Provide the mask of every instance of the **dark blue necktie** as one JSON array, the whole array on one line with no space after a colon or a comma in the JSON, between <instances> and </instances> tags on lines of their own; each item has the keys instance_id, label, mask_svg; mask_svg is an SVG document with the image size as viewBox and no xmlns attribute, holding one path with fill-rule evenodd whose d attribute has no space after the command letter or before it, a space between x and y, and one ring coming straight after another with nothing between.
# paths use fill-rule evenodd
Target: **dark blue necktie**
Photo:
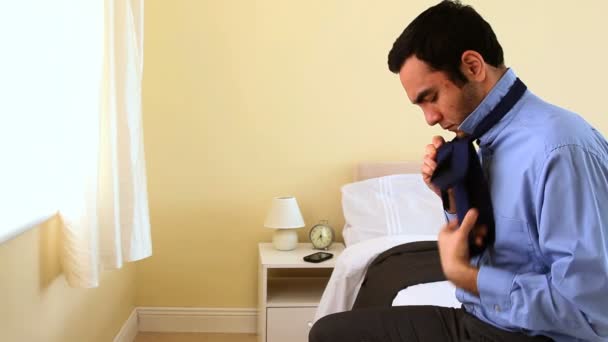
<instances>
[{"instance_id":1,"label":"dark blue necktie","mask_svg":"<svg viewBox=\"0 0 608 342\"><path fill-rule=\"evenodd\" d=\"M447 191L450 187L454 189L458 222L461 223L469 208L476 208L480 211L477 221L477 225L486 225L487 233L481 247L475 245L473 235L469 236L469 242L470 256L478 255L488 246L493 244L495 239L495 228L492 205L487 182L472 142L478 139L504 117L509 110L515 105L525 92L527 87L518 77L507 93L496 106L477 126L470 136L455 138L451 141L442 145L437 152L437 167L431 179L432 183L439 188L441 192L444 209L449 208L449 199Z\"/></svg>"}]
</instances>

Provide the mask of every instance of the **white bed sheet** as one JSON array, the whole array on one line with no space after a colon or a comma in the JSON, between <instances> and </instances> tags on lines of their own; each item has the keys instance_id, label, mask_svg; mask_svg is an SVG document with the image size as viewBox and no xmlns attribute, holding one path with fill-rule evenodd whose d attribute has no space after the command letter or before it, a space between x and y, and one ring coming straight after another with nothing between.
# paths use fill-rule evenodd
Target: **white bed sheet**
<instances>
[{"instance_id":1,"label":"white bed sheet","mask_svg":"<svg viewBox=\"0 0 608 342\"><path fill-rule=\"evenodd\" d=\"M347 311L351 309L357 296L367 268L376 257L383 252L395 246L410 242L436 240L436 235L407 235L385 236L363 241L347 247L336 260L336 264L327 286L323 294L314 318L314 321L333 313ZM449 307L461 307L455 296L455 287L448 281L437 282L412 286L399 292L393 302L393 306L402 305L433 305Z\"/></svg>"}]
</instances>

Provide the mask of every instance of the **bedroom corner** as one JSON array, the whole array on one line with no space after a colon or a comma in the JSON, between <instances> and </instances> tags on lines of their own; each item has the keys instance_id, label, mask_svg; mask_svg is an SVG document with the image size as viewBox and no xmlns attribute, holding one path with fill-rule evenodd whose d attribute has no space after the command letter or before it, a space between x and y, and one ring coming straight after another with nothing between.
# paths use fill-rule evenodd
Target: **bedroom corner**
<instances>
[{"instance_id":1,"label":"bedroom corner","mask_svg":"<svg viewBox=\"0 0 608 342\"><path fill-rule=\"evenodd\" d=\"M395 39L415 16L438 0L385 0L381 5L365 0L298 1L272 0L145 0L143 28L143 71L141 82L141 122L149 221L153 249L151 256L99 274L99 288L71 288L61 266L61 222L55 216L0 244L0 340L10 342L183 342L205 338L214 342L305 342L261 340L259 331L261 278L266 279L261 255L273 238L273 230L263 227L273 197L295 196L306 227L297 229L298 241L308 244L310 227L326 219L336 232L336 243L344 243L345 216L341 192L344 185L377 175L377 169L354 176L356 166L370 162L420 162L431 136L452 137L442 129L428 126L420 110L409 102L397 76L387 70L387 54ZM463 0L485 16L501 38L507 64L512 65L538 95L581 114L601 132L608 132L605 99L608 52L606 41L608 1L552 2L550 14L545 3L517 0L508 3L478 0ZM376 242L358 247L378 254L395 243ZM0 187L13 181L1 172L11 170L1 152ZM296 278L332 274L330 270L295 271ZM0 133L0 152L19 150ZM373 183L375 191L386 191L385 183ZM382 175L391 175L402 170L401 163L395 168ZM8 30L1 30L0 36L19 36ZM285 261L273 254L276 266ZM18 134L28 136L29 126ZM2 120L11 116L0 110Z\"/></svg>"},{"instance_id":2,"label":"bedroom corner","mask_svg":"<svg viewBox=\"0 0 608 342\"><path fill-rule=\"evenodd\" d=\"M135 307L135 266L128 265L122 269L103 273L101 285L98 289L76 289L69 287L61 271L58 241L61 228L55 217L0 245L0 301L2 305L0 312L1 340L9 341L112 341Z\"/></svg>"}]
</instances>

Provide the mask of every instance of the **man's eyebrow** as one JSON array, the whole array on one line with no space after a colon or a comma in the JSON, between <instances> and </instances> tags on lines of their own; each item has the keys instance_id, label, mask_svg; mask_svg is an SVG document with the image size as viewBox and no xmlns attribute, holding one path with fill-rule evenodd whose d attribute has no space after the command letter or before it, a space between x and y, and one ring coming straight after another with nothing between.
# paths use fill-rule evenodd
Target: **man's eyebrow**
<instances>
[{"instance_id":1,"label":"man's eyebrow","mask_svg":"<svg viewBox=\"0 0 608 342\"><path fill-rule=\"evenodd\" d=\"M423 99L436 89L433 88L429 88L425 89L418 94L412 103L414 104L418 104L423 101Z\"/></svg>"}]
</instances>

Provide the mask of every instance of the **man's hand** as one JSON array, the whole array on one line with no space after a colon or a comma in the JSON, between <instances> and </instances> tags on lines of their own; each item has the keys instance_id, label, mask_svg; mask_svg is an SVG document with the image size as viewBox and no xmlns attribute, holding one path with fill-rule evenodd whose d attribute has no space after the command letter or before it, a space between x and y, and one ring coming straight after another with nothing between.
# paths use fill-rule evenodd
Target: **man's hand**
<instances>
[{"instance_id":1,"label":"man's hand","mask_svg":"<svg viewBox=\"0 0 608 342\"><path fill-rule=\"evenodd\" d=\"M456 220L452 220L441 229L438 238L438 244L441 263L444 274L448 280L452 282L456 287L462 288L473 294L478 295L477 283L478 269L470 265L468 236L475 226L478 216L477 210L473 208L468 211L462 223L459 228Z\"/></svg>"},{"instance_id":2,"label":"man's hand","mask_svg":"<svg viewBox=\"0 0 608 342\"><path fill-rule=\"evenodd\" d=\"M434 193L441 197L441 190L431 183L431 178L437 166L436 158L438 148L446 142L441 136L434 136L432 139L432 143L426 146L425 150L425 154L423 158L423 163L421 169L422 176L425 183ZM456 212L455 197L452 189L448 190L449 201L449 205L448 212L452 214Z\"/></svg>"}]
</instances>

